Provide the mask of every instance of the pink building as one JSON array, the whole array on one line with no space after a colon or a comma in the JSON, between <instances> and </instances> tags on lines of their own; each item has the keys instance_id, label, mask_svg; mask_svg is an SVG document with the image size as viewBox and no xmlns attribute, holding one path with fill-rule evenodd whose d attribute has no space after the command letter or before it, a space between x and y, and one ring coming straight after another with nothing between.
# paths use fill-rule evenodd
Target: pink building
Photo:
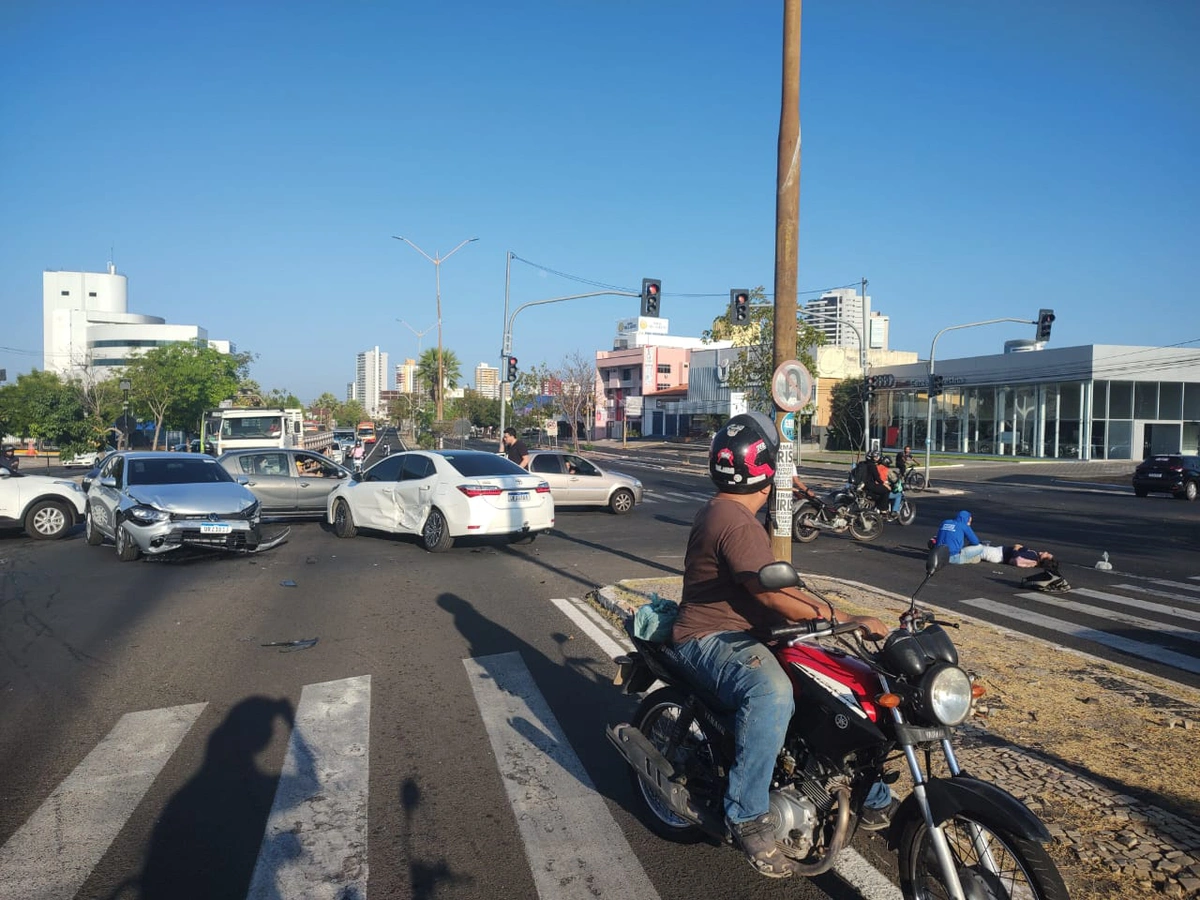
<instances>
[{"instance_id":1,"label":"pink building","mask_svg":"<svg viewBox=\"0 0 1200 900\"><path fill-rule=\"evenodd\" d=\"M630 436L651 433L645 420L645 398L654 398L669 392L678 395L680 388L686 391L691 348L648 345L609 351L596 351L596 413L594 435L598 438L620 438L626 426Z\"/></svg>"}]
</instances>

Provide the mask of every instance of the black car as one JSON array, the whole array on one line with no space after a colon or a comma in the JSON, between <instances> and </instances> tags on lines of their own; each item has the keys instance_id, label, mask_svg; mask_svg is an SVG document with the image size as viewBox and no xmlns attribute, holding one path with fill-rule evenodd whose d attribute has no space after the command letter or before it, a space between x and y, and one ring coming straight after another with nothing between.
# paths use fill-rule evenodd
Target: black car
<instances>
[{"instance_id":1,"label":"black car","mask_svg":"<svg viewBox=\"0 0 1200 900\"><path fill-rule=\"evenodd\" d=\"M1169 493L1178 498L1193 501L1200 493L1200 456L1190 455L1155 455L1144 460L1136 469L1132 477L1132 484L1135 494L1139 497L1145 497L1149 493Z\"/></svg>"}]
</instances>

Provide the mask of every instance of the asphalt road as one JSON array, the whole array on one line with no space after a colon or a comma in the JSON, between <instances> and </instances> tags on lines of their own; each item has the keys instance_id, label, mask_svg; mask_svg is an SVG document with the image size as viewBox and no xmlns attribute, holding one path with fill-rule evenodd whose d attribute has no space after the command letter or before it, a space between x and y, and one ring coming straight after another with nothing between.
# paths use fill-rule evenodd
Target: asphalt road
<instances>
[{"instance_id":1,"label":"asphalt road","mask_svg":"<svg viewBox=\"0 0 1200 900\"><path fill-rule=\"evenodd\" d=\"M673 846L652 837L633 815L626 775L603 737L603 725L628 718L634 705L611 687L610 652L584 623L586 591L626 578L679 573L690 519L711 490L702 474L628 462L617 466L644 478L648 502L625 518L599 510L559 509L555 532L516 547L465 541L446 554L426 554L413 540L369 535L341 542L315 522L295 525L290 542L258 557L120 563L111 547L88 548L79 533L53 544L5 533L0 544L0 896L27 896L53 881L61 897L297 897L295 866L311 858L332 860L349 898L370 892L377 897L605 896L688 898L703 896L838 898L889 896L855 888L837 874L784 886L757 877L730 849ZM872 545L828 535L794 549L798 566L907 592L920 580L924 542L943 517L969 507L981 535L996 542L1044 543L1059 554L1075 587L1155 600L1114 585L1129 584L1186 596L1194 538L1194 505L1081 488L974 483L969 497L919 496L916 526L891 527ZM925 599L1020 628L1041 601L1021 598L1016 571L981 565L948 569L932 582ZM1114 623L1106 617L1129 606L1087 597L1092 613L1060 609L1057 614L1195 657L1195 642ZM1081 640L1081 646L1191 684L1193 674ZM867 838L857 850L890 877L890 858L879 841ZM1089 568L1108 548L1118 575ZM1196 621L1141 611L1180 631ZM294 798L311 795L312 782L323 786L320 810ZM314 639L317 644L288 652L264 644ZM1157 601L1190 612L1200 605L1158 596ZM1000 604L1000 613L970 603L980 598Z\"/></svg>"}]
</instances>

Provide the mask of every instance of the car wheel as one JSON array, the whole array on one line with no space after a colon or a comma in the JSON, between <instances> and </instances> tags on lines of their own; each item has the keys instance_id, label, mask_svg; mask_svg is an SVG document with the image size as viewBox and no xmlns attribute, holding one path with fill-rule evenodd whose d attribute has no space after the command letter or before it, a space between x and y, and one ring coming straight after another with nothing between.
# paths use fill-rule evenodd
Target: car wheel
<instances>
[{"instance_id":1,"label":"car wheel","mask_svg":"<svg viewBox=\"0 0 1200 900\"><path fill-rule=\"evenodd\" d=\"M1185 484L1181 492L1177 495L1181 499L1188 501L1195 501L1200 492L1200 488L1196 481L1189 480Z\"/></svg>"},{"instance_id":2,"label":"car wheel","mask_svg":"<svg viewBox=\"0 0 1200 900\"><path fill-rule=\"evenodd\" d=\"M24 523L25 532L32 538L39 540L49 540L58 539L64 536L72 521L71 514L61 502L50 500L36 502L28 511Z\"/></svg>"},{"instance_id":3,"label":"car wheel","mask_svg":"<svg viewBox=\"0 0 1200 900\"><path fill-rule=\"evenodd\" d=\"M1135 488L1134 491L1136 496L1140 498L1145 498L1148 494L1148 490L1140 488Z\"/></svg>"},{"instance_id":4,"label":"car wheel","mask_svg":"<svg viewBox=\"0 0 1200 900\"><path fill-rule=\"evenodd\" d=\"M116 550L119 560L125 562L137 560L140 554L140 551L136 544L129 535L127 529L122 523L118 523L115 529L115 540Z\"/></svg>"},{"instance_id":5,"label":"car wheel","mask_svg":"<svg viewBox=\"0 0 1200 900\"><path fill-rule=\"evenodd\" d=\"M612 513L619 515L627 514L634 508L635 502L635 498L633 493L626 489L619 489L613 493L609 502L609 506Z\"/></svg>"},{"instance_id":6,"label":"car wheel","mask_svg":"<svg viewBox=\"0 0 1200 900\"><path fill-rule=\"evenodd\" d=\"M90 546L100 546L103 542L103 535L96 526L91 509L89 504L85 514L85 535L86 543Z\"/></svg>"},{"instance_id":7,"label":"car wheel","mask_svg":"<svg viewBox=\"0 0 1200 900\"><path fill-rule=\"evenodd\" d=\"M347 502L339 499L335 504L333 525L336 536L340 538L352 538L356 536L357 531L350 508Z\"/></svg>"},{"instance_id":8,"label":"car wheel","mask_svg":"<svg viewBox=\"0 0 1200 900\"><path fill-rule=\"evenodd\" d=\"M421 535L423 544L426 550L433 553L447 551L453 544L453 539L449 533L448 525L444 516L438 508L432 507L422 530Z\"/></svg>"}]
</instances>

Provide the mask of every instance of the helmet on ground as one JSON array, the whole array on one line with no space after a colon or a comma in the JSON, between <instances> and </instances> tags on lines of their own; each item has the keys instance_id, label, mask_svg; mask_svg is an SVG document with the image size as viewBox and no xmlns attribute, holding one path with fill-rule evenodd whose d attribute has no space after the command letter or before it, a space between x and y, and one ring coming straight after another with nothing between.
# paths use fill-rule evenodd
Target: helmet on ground
<instances>
[{"instance_id":1,"label":"helmet on ground","mask_svg":"<svg viewBox=\"0 0 1200 900\"><path fill-rule=\"evenodd\" d=\"M709 470L711 479L721 492L741 494L755 493L770 483L775 475L779 441L778 432L769 418L762 413L752 412L733 416L714 436L709 453Z\"/></svg>"}]
</instances>

